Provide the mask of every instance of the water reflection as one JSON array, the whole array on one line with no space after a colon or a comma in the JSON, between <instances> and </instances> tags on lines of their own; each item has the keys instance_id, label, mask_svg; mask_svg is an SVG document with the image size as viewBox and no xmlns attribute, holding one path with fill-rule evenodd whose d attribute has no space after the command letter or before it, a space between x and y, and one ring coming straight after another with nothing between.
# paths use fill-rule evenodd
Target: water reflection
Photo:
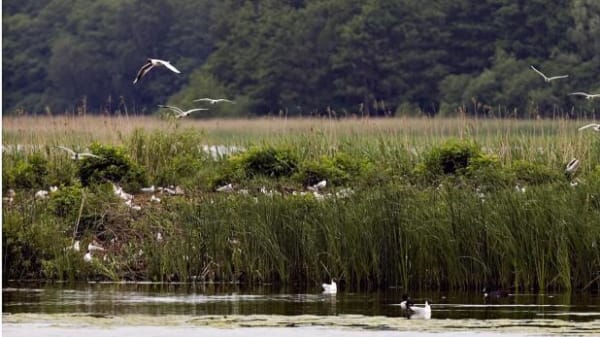
<instances>
[{"instance_id":1,"label":"water reflection","mask_svg":"<svg viewBox=\"0 0 600 337\"><path fill-rule=\"evenodd\" d=\"M82 313L102 315L140 314L147 315L315 315L323 316L352 315L401 317L399 304L403 292L396 290L364 293L340 292L335 296L320 294L319 289L308 289L301 293L287 289L277 289L270 287L260 287L252 289L240 288L234 285L172 284L139 283L126 284L91 283L72 285L63 284L37 285L10 284L3 291L2 305L4 313L42 313L46 314L69 313ZM590 321L600 319L600 296L585 294L521 294L504 298L486 301L481 294L457 293L412 293L414 301L421 304L426 298L432 300L433 319L534 319L547 318L572 321Z\"/></svg>"}]
</instances>

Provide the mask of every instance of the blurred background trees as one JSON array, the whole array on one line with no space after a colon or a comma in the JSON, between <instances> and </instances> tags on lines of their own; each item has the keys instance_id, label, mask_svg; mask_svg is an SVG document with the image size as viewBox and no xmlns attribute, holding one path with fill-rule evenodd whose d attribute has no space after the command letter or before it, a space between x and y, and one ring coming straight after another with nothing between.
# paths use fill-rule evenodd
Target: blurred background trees
<instances>
[{"instance_id":1,"label":"blurred background trees","mask_svg":"<svg viewBox=\"0 0 600 337\"><path fill-rule=\"evenodd\" d=\"M572 91L600 92L600 3L596 0L367 0L97 0L23 0L3 2L3 110L4 114L25 113L117 113L148 114L156 112L156 105L168 103L186 107L199 106L192 99L222 95L237 100L237 105L222 105L211 110L206 116L289 115L380 116L410 114L451 116L459 113L497 117L598 116L600 102L566 95ZM183 73L177 74L156 68L135 86L131 82L147 57L169 60ZM529 69L532 64L548 75L569 74L569 78L548 83Z\"/></svg>"}]
</instances>

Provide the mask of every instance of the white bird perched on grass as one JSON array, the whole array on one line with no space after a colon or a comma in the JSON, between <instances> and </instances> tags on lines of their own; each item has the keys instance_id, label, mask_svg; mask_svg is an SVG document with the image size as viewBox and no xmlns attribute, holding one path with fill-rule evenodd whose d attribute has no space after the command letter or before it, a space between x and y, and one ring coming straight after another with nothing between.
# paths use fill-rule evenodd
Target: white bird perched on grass
<instances>
[{"instance_id":1,"label":"white bird perched on grass","mask_svg":"<svg viewBox=\"0 0 600 337\"><path fill-rule=\"evenodd\" d=\"M582 96L589 100L598 97L600 97L600 94L591 94L583 92L574 92L567 95L569 95Z\"/></svg>"},{"instance_id":2,"label":"white bird perched on grass","mask_svg":"<svg viewBox=\"0 0 600 337\"><path fill-rule=\"evenodd\" d=\"M77 152L67 147L63 146L57 146L57 148L59 148L71 154L71 159L76 160L81 160L87 157L91 157L100 159L103 158L99 156L88 152Z\"/></svg>"},{"instance_id":3,"label":"white bird perched on grass","mask_svg":"<svg viewBox=\"0 0 600 337\"><path fill-rule=\"evenodd\" d=\"M162 200L154 195L152 195L151 199L150 197L150 202L156 203L160 203L161 201Z\"/></svg>"},{"instance_id":4,"label":"white bird perched on grass","mask_svg":"<svg viewBox=\"0 0 600 337\"><path fill-rule=\"evenodd\" d=\"M550 82L557 79L567 78L569 76L567 75L563 75L548 77L532 65L531 68L532 69L537 73L544 78L545 82L549 83Z\"/></svg>"},{"instance_id":5,"label":"white bird perched on grass","mask_svg":"<svg viewBox=\"0 0 600 337\"><path fill-rule=\"evenodd\" d=\"M600 124L595 123L591 123L581 127L577 130L581 131L590 128L592 128L593 131L600 132Z\"/></svg>"},{"instance_id":6,"label":"white bird perched on grass","mask_svg":"<svg viewBox=\"0 0 600 337\"><path fill-rule=\"evenodd\" d=\"M49 192L46 190L38 190L35 194L35 199L40 199L38 200L47 199L48 197Z\"/></svg>"},{"instance_id":7,"label":"white bird perched on grass","mask_svg":"<svg viewBox=\"0 0 600 337\"><path fill-rule=\"evenodd\" d=\"M234 190L234 189L231 183L224 185L217 188L216 189L217 192L233 192Z\"/></svg>"},{"instance_id":8,"label":"white bird perched on grass","mask_svg":"<svg viewBox=\"0 0 600 337\"><path fill-rule=\"evenodd\" d=\"M164 61L164 60L148 58L146 62L139 70L133 82L134 85L152 69L155 67L158 67L163 66L172 71L176 73L180 73L180 71L173 66L169 61Z\"/></svg>"},{"instance_id":9,"label":"white bird perched on grass","mask_svg":"<svg viewBox=\"0 0 600 337\"><path fill-rule=\"evenodd\" d=\"M105 251L105 250L99 243L94 240L93 241L89 243L87 248L89 252L100 251Z\"/></svg>"},{"instance_id":10,"label":"white bird perched on grass","mask_svg":"<svg viewBox=\"0 0 600 337\"><path fill-rule=\"evenodd\" d=\"M203 108L196 108L185 111L177 107L173 106L162 105L158 105L158 107L163 108L169 109L176 113L175 118L179 118L186 117L192 113L192 112L199 111L205 111L209 109Z\"/></svg>"},{"instance_id":11,"label":"white bird perched on grass","mask_svg":"<svg viewBox=\"0 0 600 337\"><path fill-rule=\"evenodd\" d=\"M116 185L113 184L113 190L115 195L122 199L126 201L129 201L133 199L133 195L126 192L120 187Z\"/></svg>"},{"instance_id":12,"label":"white bird perched on grass","mask_svg":"<svg viewBox=\"0 0 600 337\"><path fill-rule=\"evenodd\" d=\"M92 262L93 256L92 258L92 253L89 251L87 251L83 258L84 261L88 263Z\"/></svg>"},{"instance_id":13,"label":"white bird perched on grass","mask_svg":"<svg viewBox=\"0 0 600 337\"><path fill-rule=\"evenodd\" d=\"M211 103L209 104L214 104L224 102L235 104L235 101L234 101L227 99L221 98L217 99L207 98L202 98L194 100L195 102L200 101L205 101Z\"/></svg>"},{"instance_id":14,"label":"white bird perched on grass","mask_svg":"<svg viewBox=\"0 0 600 337\"><path fill-rule=\"evenodd\" d=\"M325 180L323 180L311 186L308 186L307 189L314 192L317 192L323 188L325 188L327 185L327 181Z\"/></svg>"},{"instance_id":15,"label":"white bird perched on grass","mask_svg":"<svg viewBox=\"0 0 600 337\"><path fill-rule=\"evenodd\" d=\"M146 193L154 193L156 191L156 187L153 185L149 187L144 187L140 189L141 192Z\"/></svg>"},{"instance_id":16,"label":"white bird perched on grass","mask_svg":"<svg viewBox=\"0 0 600 337\"><path fill-rule=\"evenodd\" d=\"M579 160L578 160L574 158L567 164L565 171L565 175L566 173L567 177L571 177L574 175L578 168L580 164Z\"/></svg>"},{"instance_id":17,"label":"white bird perched on grass","mask_svg":"<svg viewBox=\"0 0 600 337\"><path fill-rule=\"evenodd\" d=\"M326 294L336 294L337 292L337 285L335 281L335 279L332 279L330 284L324 283L322 284L323 292L321 293Z\"/></svg>"},{"instance_id":18,"label":"white bird perched on grass","mask_svg":"<svg viewBox=\"0 0 600 337\"><path fill-rule=\"evenodd\" d=\"M80 241L78 240L76 240L73 245L72 248L74 251L79 252L80 250Z\"/></svg>"}]
</instances>

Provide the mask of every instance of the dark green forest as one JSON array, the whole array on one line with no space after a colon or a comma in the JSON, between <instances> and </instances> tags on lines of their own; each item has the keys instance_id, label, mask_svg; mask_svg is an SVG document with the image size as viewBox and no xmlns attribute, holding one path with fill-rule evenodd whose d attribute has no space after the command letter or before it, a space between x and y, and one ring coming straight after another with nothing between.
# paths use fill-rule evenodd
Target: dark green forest
<instances>
[{"instance_id":1,"label":"dark green forest","mask_svg":"<svg viewBox=\"0 0 600 337\"><path fill-rule=\"evenodd\" d=\"M412 115L449 116L458 114L528 118L557 116L596 117L600 115L600 101L567 94L574 92L600 93L600 0L192 0L11 0L2 2L3 110L5 114L56 114L60 113L149 114L155 112L157 104L171 103L186 108L200 105L192 100L202 97L229 97L238 103L211 109L209 116L303 115L356 116ZM135 86L132 82L138 70L148 57L168 60L181 71L179 75L164 69L154 69ZM568 74L568 78L548 82L529 68L531 64L549 76Z\"/></svg>"}]
</instances>

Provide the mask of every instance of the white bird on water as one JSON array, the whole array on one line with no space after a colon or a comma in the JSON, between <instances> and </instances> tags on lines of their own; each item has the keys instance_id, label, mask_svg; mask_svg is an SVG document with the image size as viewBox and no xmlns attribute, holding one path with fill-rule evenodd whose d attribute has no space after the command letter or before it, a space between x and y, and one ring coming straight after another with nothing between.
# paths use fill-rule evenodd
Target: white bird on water
<instances>
[{"instance_id":1,"label":"white bird on water","mask_svg":"<svg viewBox=\"0 0 600 337\"><path fill-rule=\"evenodd\" d=\"M531 68L532 69L537 73L544 78L545 82L549 83L550 82L557 79L567 78L569 76L567 75L563 75L548 77L532 65Z\"/></svg>"},{"instance_id":2,"label":"white bird on water","mask_svg":"<svg viewBox=\"0 0 600 337\"><path fill-rule=\"evenodd\" d=\"M185 117L196 111L205 111L209 109L204 108L196 108L185 111L180 108L173 106L162 105L158 105L158 107L163 108L169 109L176 113L175 118L180 118Z\"/></svg>"},{"instance_id":3,"label":"white bird on water","mask_svg":"<svg viewBox=\"0 0 600 337\"><path fill-rule=\"evenodd\" d=\"M76 160L81 160L85 158L86 157L101 158L103 158L99 156L88 152L77 152L67 147L63 146L57 146L57 148L59 148L71 154L71 159Z\"/></svg>"},{"instance_id":4,"label":"white bird on water","mask_svg":"<svg viewBox=\"0 0 600 337\"><path fill-rule=\"evenodd\" d=\"M180 71L176 68L168 61L157 59L148 58L146 62L139 70L136 77L133 82L134 85L152 69L155 67L158 67L163 66L172 71L176 73L180 73Z\"/></svg>"},{"instance_id":5,"label":"white bird on water","mask_svg":"<svg viewBox=\"0 0 600 337\"><path fill-rule=\"evenodd\" d=\"M600 97L600 94L591 94L583 92L572 92L574 93L570 93L567 95L583 96L587 99L589 100L598 97Z\"/></svg>"},{"instance_id":6,"label":"white bird on water","mask_svg":"<svg viewBox=\"0 0 600 337\"><path fill-rule=\"evenodd\" d=\"M235 104L235 102L231 100L222 98L217 99L207 98L202 98L194 100L195 102L200 101L205 101L211 103L209 104L214 104L224 102Z\"/></svg>"},{"instance_id":7,"label":"white bird on water","mask_svg":"<svg viewBox=\"0 0 600 337\"><path fill-rule=\"evenodd\" d=\"M408 310L409 310L413 313L410 313L409 318L422 319L431 319L431 307L428 301L425 301L425 303L424 307L410 306Z\"/></svg>"},{"instance_id":8,"label":"white bird on water","mask_svg":"<svg viewBox=\"0 0 600 337\"><path fill-rule=\"evenodd\" d=\"M334 278L331 280L331 284L324 283L322 284L323 292L321 293L326 294L336 294L337 292L337 285Z\"/></svg>"},{"instance_id":9,"label":"white bird on water","mask_svg":"<svg viewBox=\"0 0 600 337\"><path fill-rule=\"evenodd\" d=\"M600 124L595 123L591 123L581 127L577 130L581 131L584 130L588 128L592 128L593 131L600 132Z\"/></svg>"}]
</instances>

